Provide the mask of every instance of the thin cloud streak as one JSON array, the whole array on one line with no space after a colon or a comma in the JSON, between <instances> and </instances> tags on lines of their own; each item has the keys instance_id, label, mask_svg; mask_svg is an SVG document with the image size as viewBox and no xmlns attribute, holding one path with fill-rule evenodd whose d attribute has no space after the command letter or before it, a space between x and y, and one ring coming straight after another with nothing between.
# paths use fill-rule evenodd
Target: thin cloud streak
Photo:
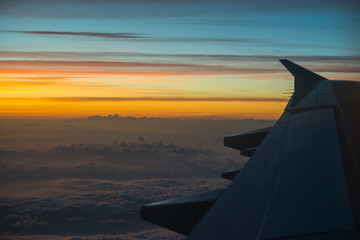
<instances>
[{"instance_id":1,"label":"thin cloud streak","mask_svg":"<svg viewBox=\"0 0 360 240\"><path fill-rule=\"evenodd\" d=\"M54 72L63 73L79 73L90 74L94 73L109 74L127 74L134 75L138 74L175 75L221 75L265 73L270 73L279 72L281 69L263 68L259 67L255 68L245 67L236 67L217 65L195 64L191 64L172 62L153 63L141 62L117 62L95 61L19 61L13 60L15 61L0 61L0 73L40 72L49 73L49 70Z\"/></svg>"},{"instance_id":2,"label":"thin cloud streak","mask_svg":"<svg viewBox=\"0 0 360 240\"><path fill-rule=\"evenodd\" d=\"M349 49L345 47L333 46L328 46L321 44L303 44L284 42L272 41L268 39L254 38L208 38L194 37L196 38L188 37L160 37L162 38L148 36L144 36L140 34L136 33L114 33L92 32L72 32L50 31L20 31L4 30L0 30L0 32L17 33L25 34L42 35L67 36L95 37L109 38L113 38L126 40L127 39L132 41L143 42L182 42L204 43L204 42L227 43L244 44L248 44L253 46L257 45L278 46L284 47L309 48L325 48Z\"/></svg>"},{"instance_id":3,"label":"thin cloud streak","mask_svg":"<svg viewBox=\"0 0 360 240\"><path fill-rule=\"evenodd\" d=\"M266 67L259 65L244 66L239 64L239 67L228 66L224 65L198 64L175 62L130 62L120 61L116 62L102 61L37 61L15 60L9 61L5 60L0 62L0 73L33 72L37 70L37 72L47 72L51 71L61 73L78 73L91 74L95 73L108 74L141 74L184 75L227 75L250 74L277 73L283 73L284 69L279 66L275 67L271 65L266 65ZM317 65L310 68L312 71L323 72L360 73L360 66L336 65Z\"/></svg>"},{"instance_id":4,"label":"thin cloud streak","mask_svg":"<svg viewBox=\"0 0 360 240\"><path fill-rule=\"evenodd\" d=\"M231 42L252 43L256 43L262 40L256 39L248 39L226 38L177 38L172 37L158 38L141 36L141 34L135 33L114 33L92 32L78 32L46 31L20 31L4 30L0 30L0 32L16 33L25 34L41 35L74 36L96 37L109 38L131 39L132 40L136 39L148 41L159 42Z\"/></svg>"},{"instance_id":5,"label":"thin cloud streak","mask_svg":"<svg viewBox=\"0 0 360 240\"><path fill-rule=\"evenodd\" d=\"M47 97L45 98L0 98L2 100L22 100L20 101L29 100L40 100L62 102L120 102L127 101L131 102L136 101L146 101L167 102L287 102L289 99L277 98L219 98L215 97L205 98L169 98L147 97L136 97L132 98L122 97Z\"/></svg>"},{"instance_id":6,"label":"thin cloud streak","mask_svg":"<svg viewBox=\"0 0 360 240\"><path fill-rule=\"evenodd\" d=\"M60 58L92 57L132 57L165 58L169 57L172 58L192 58L198 60L198 59L219 60L229 60L238 61L240 60L249 62L249 61L272 62L277 59L286 58L295 61L309 62L318 61L344 62L344 61L357 63L360 59L360 56L298 56L294 55L290 56L278 55L243 55L229 54L225 55L219 54L162 54L140 53L122 52L32 52L10 51L0 51L0 57L7 58L51 58L55 59Z\"/></svg>"},{"instance_id":7,"label":"thin cloud streak","mask_svg":"<svg viewBox=\"0 0 360 240\"><path fill-rule=\"evenodd\" d=\"M68 32L48 31L19 31L1 30L1 32L6 32L19 33L26 34L45 35L55 35L74 36L80 36L93 37L112 38L123 38L128 39L143 38L137 34L129 33L111 33L91 32Z\"/></svg>"},{"instance_id":8,"label":"thin cloud streak","mask_svg":"<svg viewBox=\"0 0 360 240\"><path fill-rule=\"evenodd\" d=\"M20 86L29 85L65 85L70 86L79 85L77 86L90 85L88 84L95 85L97 87L101 86L105 84L112 84L108 81L103 80L99 81L91 80L86 80L89 76L60 76L56 77L48 76L22 77L24 76L13 77L3 76L0 76L3 81L1 81L1 86L9 86L22 85ZM156 80L150 79L152 80L146 79L131 79L126 80L122 80L122 82L139 83L177 83L175 84L184 83L192 83L195 81L185 80ZM106 75L107 79L115 78L118 76L112 77ZM97 76L91 76L94 78L100 78ZM104 77L99 77L102 78Z\"/></svg>"}]
</instances>

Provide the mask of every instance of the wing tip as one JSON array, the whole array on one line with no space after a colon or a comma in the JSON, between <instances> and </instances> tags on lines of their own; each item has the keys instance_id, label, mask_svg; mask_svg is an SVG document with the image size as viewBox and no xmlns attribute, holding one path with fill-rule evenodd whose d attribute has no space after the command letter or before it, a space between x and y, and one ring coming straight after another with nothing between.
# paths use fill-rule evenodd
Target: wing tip
<instances>
[{"instance_id":1,"label":"wing tip","mask_svg":"<svg viewBox=\"0 0 360 240\"><path fill-rule=\"evenodd\" d=\"M283 65L294 77L295 82L293 99L292 106L298 105L296 104L300 102L301 98L302 99L313 89L315 88L318 83L324 80L329 80L325 78L299 65L298 65L287 59L279 59L279 60Z\"/></svg>"},{"instance_id":2,"label":"wing tip","mask_svg":"<svg viewBox=\"0 0 360 240\"><path fill-rule=\"evenodd\" d=\"M287 59L279 59L279 60L282 64L291 74L295 76L300 74L300 72L305 71L303 70L308 71L310 70L305 69L302 67Z\"/></svg>"}]
</instances>

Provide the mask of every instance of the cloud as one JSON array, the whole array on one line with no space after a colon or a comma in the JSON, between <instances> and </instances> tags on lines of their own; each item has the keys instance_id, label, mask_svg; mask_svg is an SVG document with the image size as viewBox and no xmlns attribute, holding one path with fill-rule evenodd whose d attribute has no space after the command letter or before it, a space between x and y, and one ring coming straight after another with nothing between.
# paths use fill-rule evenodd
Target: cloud
<instances>
[{"instance_id":1,"label":"cloud","mask_svg":"<svg viewBox=\"0 0 360 240\"><path fill-rule=\"evenodd\" d=\"M156 38L152 37L146 37L143 35L132 33L114 33L92 32L73 32L51 31L20 31L4 30L0 30L0 32L16 33L38 35L42 35L65 36L70 36L93 37L109 38L130 39L131 41L140 40L138 41L157 42L227 42L248 43L252 43L263 42L257 39L237 38L203 38L169 37Z\"/></svg>"},{"instance_id":2,"label":"cloud","mask_svg":"<svg viewBox=\"0 0 360 240\"><path fill-rule=\"evenodd\" d=\"M162 239L183 239L183 237L143 221L139 217L138 207L147 203L204 192L226 187L230 182L219 177L222 170L229 170L241 167L247 158L242 158L237 151L224 148L220 141L214 144L214 140L231 133L269 126L274 121L236 120L192 120L120 117L113 115L104 117L95 117L87 119L47 120L1 120L1 126L6 129L0 137L2 143L0 154L0 217L1 221L0 230L1 238L12 239Z\"/></svg>"},{"instance_id":3,"label":"cloud","mask_svg":"<svg viewBox=\"0 0 360 240\"><path fill-rule=\"evenodd\" d=\"M0 62L0 73L18 73L27 74L31 73L44 74L86 74L94 75L92 74L111 75L119 74L128 75L178 75L228 75L247 74L270 73L278 72L281 70L271 67L263 67L259 66L253 67L240 66L236 67L217 64L202 64L173 62L131 62L119 61L115 62L103 61L24 61L20 60L16 61L8 61L4 60Z\"/></svg>"},{"instance_id":4,"label":"cloud","mask_svg":"<svg viewBox=\"0 0 360 240\"><path fill-rule=\"evenodd\" d=\"M175 233L169 230L158 228L154 229L146 230L138 232L131 232L124 234L106 234L84 235L74 235L70 236L56 235L23 235L15 234L13 235L8 233L3 235L5 239L12 240L35 240L33 239L40 240L145 240L143 239L150 240L185 240L186 237Z\"/></svg>"},{"instance_id":5,"label":"cloud","mask_svg":"<svg viewBox=\"0 0 360 240\"><path fill-rule=\"evenodd\" d=\"M150 229L154 229L155 226L144 221L139 218L138 207L146 203L182 196L190 195L215 189L224 188L228 182L218 179L196 179L155 179L128 181L80 180L65 179L48 182L46 186L38 186L43 190L42 194L35 196L24 196L20 198L0 198L0 207L7 211L0 211L0 216L2 223L0 234L24 234L31 235L42 234L65 235L77 235L118 234L125 237L126 235L140 238L151 239L158 235L160 237L164 235L175 237L178 235L161 229L159 232L152 230L151 237L144 233Z\"/></svg>"},{"instance_id":6,"label":"cloud","mask_svg":"<svg viewBox=\"0 0 360 240\"><path fill-rule=\"evenodd\" d=\"M170 143L165 144L160 142L148 143L138 143L115 142L108 144L82 144L58 145L52 149L42 152L34 150L16 151L11 151L3 150L1 155L2 157L1 181L23 180L73 178L122 179L127 179L161 177L189 177L193 176L212 177L217 177L221 171L232 169L236 164L226 156L221 156L220 153L201 147L185 147Z\"/></svg>"},{"instance_id":7,"label":"cloud","mask_svg":"<svg viewBox=\"0 0 360 240\"><path fill-rule=\"evenodd\" d=\"M350 49L345 46L330 46L323 44L303 44L277 41L268 39L256 38L218 38L214 37L210 38L194 37L158 37L148 36L142 35L138 33L114 33L92 32L73 32L51 31L20 31L4 30L0 30L0 32L17 33L39 35L66 36L96 37L106 38L111 39L118 39L128 40L132 42L170 42L174 43L179 42L181 43L186 42L198 43L211 42L220 43L239 44L243 45L244 44L255 46L263 45L277 47L281 46L282 48L286 47L307 48L344 49Z\"/></svg>"},{"instance_id":8,"label":"cloud","mask_svg":"<svg viewBox=\"0 0 360 240\"><path fill-rule=\"evenodd\" d=\"M40 240L145 240L143 239L152 240L185 240L186 237L176 233L169 230L157 228L155 229L146 230L138 232L131 232L124 234L105 234L83 235L72 235L67 236L61 235L32 235L10 234L12 233L3 234L4 239L11 240L35 240L33 239Z\"/></svg>"},{"instance_id":9,"label":"cloud","mask_svg":"<svg viewBox=\"0 0 360 240\"><path fill-rule=\"evenodd\" d=\"M39 227L42 228L49 226L47 222L37 218L38 217L31 217L29 218L17 221L16 223L12 225L14 228L21 229L31 229Z\"/></svg>"},{"instance_id":10,"label":"cloud","mask_svg":"<svg viewBox=\"0 0 360 240\"><path fill-rule=\"evenodd\" d=\"M356 64L360 60L360 56L300 56L292 55L294 56L274 55L252 55L222 54L157 54L133 52L37 52L5 51L0 51L0 57L5 58L21 58L42 59L46 58L57 59L66 59L87 58L91 57L96 59L98 57L112 57L135 58L139 57L144 58L156 58L160 59L173 58L181 60L185 60L192 59L197 61L202 60L211 61L218 60L239 62L237 61L252 62L269 62L271 63L279 59L284 58L294 61L309 62L313 63L320 62L324 63L325 62L352 63Z\"/></svg>"},{"instance_id":11,"label":"cloud","mask_svg":"<svg viewBox=\"0 0 360 240\"><path fill-rule=\"evenodd\" d=\"M286 73L280 64L262 64L258 63L254 64L250 62L243 64L236 63L232 64L225 62L211 62L193 63L165 61L152 61L150 60L144 61L56 61L12 60L2 60L0 63L0 74L20 74L50 75L63 76L65 75L94 77L103 76L148 76L152 77L157 76L201 76L246 75L271 74L277 73L282 74ZM316 72L339 73L360 73L360 68L357 64L352 65L340 62L339 64L314 64L308 68Z\"/></svg>"},{"instance_id":12,"label":"cloud","mask_svg":"<svg viewBox=\"0 0 360 240\"><path fill-rule=\"evenodd\" d=\"M50 31L19 31L1 30L0 32L8 32L17 33L28 34L41 35L45 35L74 36L98 37L107 38L123 38L128 39L143 38L137 34L129 33L111 33L91 32L70 32Z\"/></svg>"},{"instance_id":13,"label":"cloud","mask_svg":"<svg viewBox=\"0 0 360 240\"><path fill-rule=\"evenodd\" d=\"M236 55L232 54L226 55L216 54L160 54L121 52L32 52L0 51L0 56L4 59L0 68L1 73L17 74L15 73L28 74L37 74L40 76L34 77L14 77L4 76L3 79L8 80L8 84L15 83L11 80L24 80L22 84L55 84L55 80L71 80L71 78L76 78L92 76L92 77L118 75L149 76L157 76L161 77L168 76L235 75L244 75L249 74L253 75L266 74L270 74L275 78L282 78L281 74L286 73L280 64L276 64L277 60L282 58L289 59L314 71L330 73L338 73L334 77L338 79L342 79L351 78L357 81L356 74L360 72L358 64L360 60L360 56L298 56L262 55ZM136 79L132 79L131 82L161 82L182 83L190 81ZM41 76L50 74L63 75L57 77ZM11 61L10 58L22 58L30 60L19 60ZM77 69L70 68L77 65ZM104 84L103 80L97 84ZM342 76L347 73L350 76ZM88 61L88 59L93 59L93 61ZM94 85L94 80L90 82ZM77 83L81 83L77 79Z\"/></svg>"}]
</instances>

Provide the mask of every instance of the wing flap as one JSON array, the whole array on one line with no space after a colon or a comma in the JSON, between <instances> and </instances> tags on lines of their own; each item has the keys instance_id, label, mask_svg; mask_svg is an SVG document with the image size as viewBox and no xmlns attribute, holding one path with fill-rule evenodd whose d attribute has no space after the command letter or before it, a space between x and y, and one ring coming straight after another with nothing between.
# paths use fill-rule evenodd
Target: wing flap
<instances>
[{"instance_id":1,"label":"wing flap","mask_svg":"<svg viewBox=\"0 0 360 240\"><path fill-rule=\"evenodd\" d=\"M222 189L220 190L215 190L210 192L184 197L177 198L153 203L148 204L140 207L140 214L141 218L150 222L161 226L182 234L188 235L194 227L211 207L219 196L220 196L223 191Z\"/></svg>"},{"instance_id":2,"label":"wing flap","mask_svg":"<svg viewBox=\"0 0 360 240\"><path fill-rule=\"evenodd\" d=\"M224 138L224 146L225 146L239 150L241 150L253 148L259 146L271 129L271 127L266 127L268 128L264 128L251 131L235 135L228 136Z\"/></svg>"}]
</instances>

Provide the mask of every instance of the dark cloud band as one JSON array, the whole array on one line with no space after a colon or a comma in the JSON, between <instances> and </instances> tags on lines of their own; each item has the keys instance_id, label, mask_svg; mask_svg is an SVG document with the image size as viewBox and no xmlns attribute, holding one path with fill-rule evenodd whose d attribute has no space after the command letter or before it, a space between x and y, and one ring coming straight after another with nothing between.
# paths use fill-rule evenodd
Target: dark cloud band
<instances>
[{"instance_id":1,"label":"dark cloud band","mask_svg":"<svg viewBox=\"0 0 360 240\"><path fill-rule=\"evenodd\" d=\"M240 61L257 61L272 62L278 59L285 58L290 59L294 61L311 62L316 61L352 62L356 63L360 60L360 56L298 56L294 55L290 56L276 55L243 55L229 54L225 55L221 54L157 54L146 53L126 52L32 52L10 51L0 51L0 57L7 58L31 58L35 59L44 58L69 58L67 59L86 57L133 57L156 58L173 58L188 59L217 60Z\"/></svg>"},{"instance_id":2,"label":"dark cloud band","mask_svg":"<svg viewBox=\"0 0 360 240\"><path fill-rule=\"evenodd\" d=\"M5 32L20 33L25 34L44 35L54 35L73 36L80 36L93 37L112 38L123 38L127 39L142 38L139 35L131 33L111 33L91 32L69 32L49 31L12 31L4 30L0 32Z\"/></svg>"}]
</instances>

